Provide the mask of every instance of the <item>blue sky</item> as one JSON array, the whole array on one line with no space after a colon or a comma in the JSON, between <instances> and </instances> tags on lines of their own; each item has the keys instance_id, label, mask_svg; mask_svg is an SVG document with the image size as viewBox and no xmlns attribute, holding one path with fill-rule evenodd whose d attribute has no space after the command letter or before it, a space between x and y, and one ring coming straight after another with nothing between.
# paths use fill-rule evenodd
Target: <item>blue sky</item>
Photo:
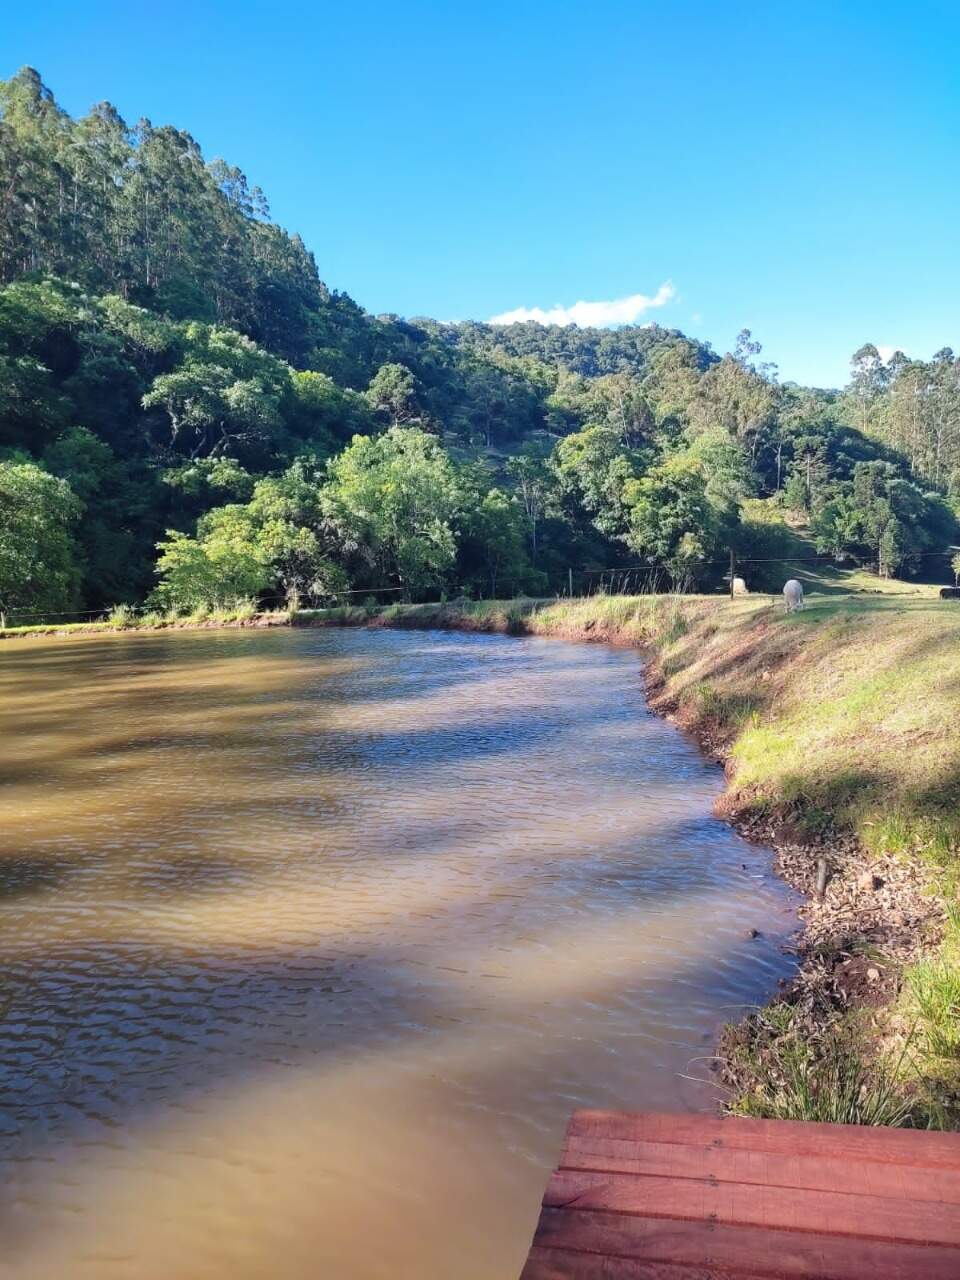
<instances>
[{"instance_id":1,"label":"blue sky","mask_svg":"<svg viewBox=\"0 0 960 1280\"><path fill-rule=\"evenodd\" d=\"M71 113L108 98L131 123L140 116L190 129L209 157L221 154L266 190L276 220L301 234L315 252L322 277L375 312L485 319L517 310L641 299L586 315L655 319L729 349L739 328L750 327L785 378L828 385L844 381L850 354L865 340L925 357L943 345L960 346L960 164L960 10L948 3L665 3L549 0L308 3L199 0L151 5L44 0L7 6L0 20L0 75L33 64Z\"/></svg>"}]
</instances>

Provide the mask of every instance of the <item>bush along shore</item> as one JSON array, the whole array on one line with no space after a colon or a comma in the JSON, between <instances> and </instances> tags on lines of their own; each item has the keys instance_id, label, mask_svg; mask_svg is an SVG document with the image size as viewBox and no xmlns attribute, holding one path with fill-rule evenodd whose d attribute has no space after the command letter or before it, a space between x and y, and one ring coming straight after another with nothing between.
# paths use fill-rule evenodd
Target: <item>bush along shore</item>
<instances>
[{"instance_id":1,"label":"bush along shore","mask_svg":"<svg viewBox=\"0 0 960 1280\"><path fill-rule=\"evenodd\" d=\"M895 592L895 588L813 596L804 611L789 615L771 597L603 596L561 601L455 602L425 605L357 606L264 615L247 606L192 618L126 615L91 624L10 629L6 636L199 626L352 625L470 630L628 644L645 651L648 696L652 707L692 734L707 753L724 763L728 784L718 810L748 837L774 847L777 871L805 896L797 975L768 1005L722 1031L714 1071L729 1111L756 1116L960 1128L960 761L960 605L938 600L932 589Z\"/></svg>"}]
</instances>

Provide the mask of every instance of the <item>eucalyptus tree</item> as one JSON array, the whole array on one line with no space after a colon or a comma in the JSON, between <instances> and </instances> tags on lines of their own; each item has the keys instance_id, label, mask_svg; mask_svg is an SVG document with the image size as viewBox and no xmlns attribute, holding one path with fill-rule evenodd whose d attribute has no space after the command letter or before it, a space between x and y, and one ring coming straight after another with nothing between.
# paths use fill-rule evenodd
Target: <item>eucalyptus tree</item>
<instances>
[{"instance_id":1,"label":"eucalyptus tree","mask_svg":"<svg viewBox=\"0 0 960 1280\"><path fill-rule=\"evenodd\" d=\"M888 372L876 346L871 343L864 343L854 354L851 359L851 378L848 393L856 406L858 427L865 435L869 427L871 410L885 390L888 382Z\"/></svg>"},{"instance_id":2,"label":"eucalyptus tree","mask_svg":"<svg viewBox=\"0 0 960 1280\"><path fill-rule=\"evenodd\" d=\"M546 455L542 448L528 445L525 449L508 460L506 466L506 474L515 487L525 511L529 533L532 563L536 566L538 551L538 530L556 482L555 476L549 466Z\"/></svg>"}]
</instances>

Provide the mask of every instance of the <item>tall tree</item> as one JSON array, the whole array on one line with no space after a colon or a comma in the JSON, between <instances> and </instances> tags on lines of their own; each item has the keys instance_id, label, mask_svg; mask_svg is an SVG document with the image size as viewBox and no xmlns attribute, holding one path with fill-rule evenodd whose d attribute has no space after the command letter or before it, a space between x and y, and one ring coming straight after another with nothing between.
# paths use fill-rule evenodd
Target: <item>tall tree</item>
<instances>
[{"instance_id":1,"label":"tall tree","mask_svg":"<svg viewBox=\"0 0 960 1280\"><path fill-rule=\"evenodd\" d=\"M322 511L361 568L373 569L380 582L395 583L407 594L441 583L454 564L456 549L454 522L462 501L461 487L452 463L435 438L416 428L393 427L377 438L357 436L346 450L329 464L329 479L321 497Z\"/></svg>"}]
</instances>

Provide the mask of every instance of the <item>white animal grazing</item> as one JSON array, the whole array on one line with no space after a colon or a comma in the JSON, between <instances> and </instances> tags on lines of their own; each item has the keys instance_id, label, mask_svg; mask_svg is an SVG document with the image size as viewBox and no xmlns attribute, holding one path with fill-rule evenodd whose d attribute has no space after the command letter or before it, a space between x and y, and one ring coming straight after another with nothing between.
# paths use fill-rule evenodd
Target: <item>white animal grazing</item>
<instances>
[{"instance_id":1,"label":"white animal grazing","mask_svg":"<svg viewBox=\"0 0 960 1280\"><path fill-rule=\"evenodd\" d=\"M785 583L783 590L786 612L791 613L796 610L801 610L805 607L803 587L799 581L792 579Z\"/></svg>"}]
</instances>

